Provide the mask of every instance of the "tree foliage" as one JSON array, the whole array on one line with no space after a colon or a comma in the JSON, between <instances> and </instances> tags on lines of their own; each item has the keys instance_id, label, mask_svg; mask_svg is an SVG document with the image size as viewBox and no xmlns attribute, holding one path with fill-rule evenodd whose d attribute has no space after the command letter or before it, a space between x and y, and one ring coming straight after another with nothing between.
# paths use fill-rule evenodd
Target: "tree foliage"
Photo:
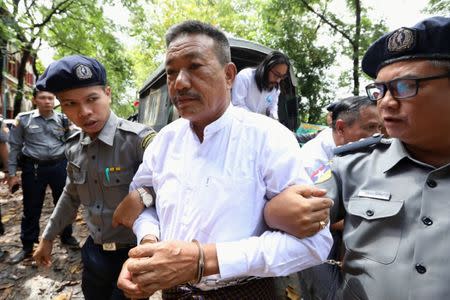
<instances>
[{"instance_id":1,"label":"tree foliage","mask_svg":"<svg viewBox=\"0 0 450 300\"><path fill-rule=\"evenodd\" d=\"M3 39L13 44L21 54L21 61L19 65L17 93L14 104L14 114L18 114L23 96L23 76L27 59L31 56L35 57L43 41L47 43L56 50L56 58L71 54L82 54L95 57L104 64L107 70L109 81L113 89L113 103L119 105L119 100L132 81L130 62L126 57L124 47L112 33L118 29L111 20L106 19L103 14L102 5L106 2L85 0L61 0L53 1L7 0L2 3L2 24L0 28ZM34 65L35 75L38 76L38 68Z\"/></svg>"},{"instance_id":2,"label":"tree foliage","mask_svg":"<svg viewBox=\"0 0 450 300\"><path fill-rule=\"evenodd\" d=\"M450 16L450 0L429 0L428 5L425 11L431 14L434 14L444 16Z\"/></svg>"}]
</instances>

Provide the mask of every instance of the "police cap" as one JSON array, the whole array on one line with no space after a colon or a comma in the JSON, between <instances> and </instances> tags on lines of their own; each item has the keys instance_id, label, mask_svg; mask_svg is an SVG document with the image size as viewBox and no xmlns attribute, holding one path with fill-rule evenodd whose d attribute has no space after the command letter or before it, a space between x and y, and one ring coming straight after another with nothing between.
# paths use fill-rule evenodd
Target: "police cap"
<instances>
[{"instance_id":1,"label":"police cap","mask_svg":"<svg viewBox=\"0 0 450 300\"><path fill-rule=\"evenodd\" d=\"M379 70L386 65L399 61L417 59L450 60L450 18L444 17L432 17L422 21L410 28L403 27L384 35L372 44L364 55L362 62L362 68L365 73L375 79Z\"/></svg>"},{"instance_id":2,"label":"police cap","mask_svg":"<svg viewBox=\"0 0 450 300\"><path fill-rule=\"evenodd\" d=\"M107 81L105 67L99 62L96 59L80 55L74 55L70 56L67 56L50 64L45 71L39 78L36 83L36 88L40 91L48 91L54 93L70 89L100 85L105 86Z\"/></svg>"}]
</instances>

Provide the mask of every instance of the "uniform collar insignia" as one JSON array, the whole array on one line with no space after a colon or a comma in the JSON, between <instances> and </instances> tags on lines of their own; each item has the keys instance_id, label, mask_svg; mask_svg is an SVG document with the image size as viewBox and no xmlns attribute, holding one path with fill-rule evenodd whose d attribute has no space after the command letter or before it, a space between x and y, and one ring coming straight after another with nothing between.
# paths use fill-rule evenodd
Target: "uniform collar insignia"
<instances>
[{"instance_id":1,"label":"uniform collar insignia","mask_svg":"<svg viewBox=\"0 0 450 300\"><path fill-rule=\"evenodd\" d=\"M91 70L88 66L81 64L80 64L75 67L75 73L78 79L83 80L84 80L92 78L92 74L93 75Z\"/></svg>"},{"instance_id":2,"label":"uniform collar insignia","mask_svg":"<svg viewBox=\"0 0 450 300\"><path fill-rule=\"evenodd\" d=\"M412 29L406 28L400 28L391 34L387 41L387 47L389 52L402 52L410 50L415 44L416 36L415 38L415 33Z\"/></svg>"}]
</instances>

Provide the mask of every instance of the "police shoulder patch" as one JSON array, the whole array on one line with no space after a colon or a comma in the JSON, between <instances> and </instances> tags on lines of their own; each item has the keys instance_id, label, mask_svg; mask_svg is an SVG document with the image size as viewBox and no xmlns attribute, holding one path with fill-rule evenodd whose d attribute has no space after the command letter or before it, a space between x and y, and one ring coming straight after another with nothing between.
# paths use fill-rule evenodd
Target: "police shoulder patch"
<instances>
[{"instance_id":1,"label":"police shoulder patch","mask_svg":"<svg viewBox=\"0 0 450 300\"><path fill-rule=\"evenodd\" d=\"M332 174L331 169L329 169L321 175L317 180L317 181L313 182L316 184L319 184L327 181L331 179L332 178Z\"/></svg>"},{"instance_id":2,"label":"police shoulder patch","mask_svg":"<svg viewBox=\"0 0 450 300\"><path fill-rule=\"evenodd\" d=\"M149 145L156 135L157 133L153 131L150 131L142 140L141 145L142 149L146 149L148 145Z\"/></svg>"},{"instance_id":3,"label":"police shoulder patch","mask_svg":"<svg viewBox=\"0 0 450 300\"><path fill-rule=\"evenodd\" d=\"M382 134L374 134L373 136L354 142L349 143L341 146L336 147L333 151L333 154L337 156L342 156L353 153L366 151L370 151L380 145L390 145L392 140L384 138Z\"/></svg>"}]
</instances>

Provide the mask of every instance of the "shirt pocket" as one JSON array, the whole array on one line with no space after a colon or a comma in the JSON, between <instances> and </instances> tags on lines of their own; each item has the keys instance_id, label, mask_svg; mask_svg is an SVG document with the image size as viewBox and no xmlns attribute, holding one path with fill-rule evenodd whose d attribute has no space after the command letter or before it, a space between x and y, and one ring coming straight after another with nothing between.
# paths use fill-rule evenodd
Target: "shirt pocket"
<instances>
[{"instance_id":1,"label":"shirt pocket","mask_svg":"<svg viewBox=\"0 0 450 300\"><path fill-rule=\"evenodd\" d=\"M396 258L402 234L404 216L402 212L403 200L394 200L388 201L370 198L360 197L351 197L348 203L347 213L351 216L345 220L344 240L347 250L371 260L384 264L392 263Z\"/></svg>"},{"instance_id":2,"label":"shirt pocket","mask_svg":"<svg viewBox=\"0 0 450 300\"><path fill-rule=\"evenodd\" d=\"M84 206L90 206L93 201L92 200L89 192L89 188L87 180L87 171L85 170L81 170L74 167L69 163L68 171L68 175L71 181L75 186L81 202Z\"/></svg>"},{"instance_id":3,"label":"shirt pocket","mask_svg":"<svg viewBox=\"0 0 450 300\"><path fill-rule=\"evenodd\" d=\"M26 128L26 132L28 136L27 138L31 140L29 141L42 143L43 141L44 134L43 131L44 131L42 127L40 126L30 126Z\"/></svg>"},{"instance_id":4,"label":"shirt pocket","mask_svg":"<svg viewBox=\"0 0 450 300\"><path fill-rule=\"evenodd\" d=\"M105 205L111 209L115 209L118 205L129 192L129 186L133 178L134 173L130 171L117 171L115 172L110 172L109 175L103 174L103 180L105 200Z\"/></svg>"}]
</instances>

